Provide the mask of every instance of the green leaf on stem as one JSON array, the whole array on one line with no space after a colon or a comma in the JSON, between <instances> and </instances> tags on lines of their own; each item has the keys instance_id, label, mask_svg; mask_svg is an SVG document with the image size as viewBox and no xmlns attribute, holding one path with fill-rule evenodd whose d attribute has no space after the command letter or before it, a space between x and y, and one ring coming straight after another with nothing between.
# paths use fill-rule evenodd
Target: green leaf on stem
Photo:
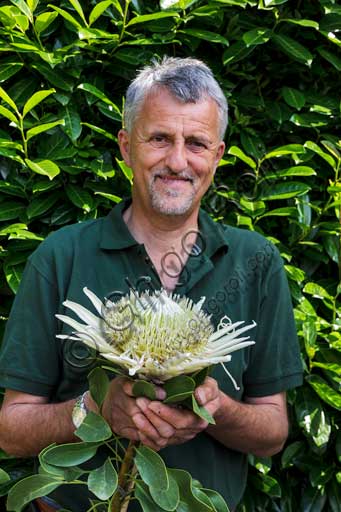
<instances>
[{"instance_id":1,"label":"green leaf on stem","mask_svg":"<svg viewBox=\"0 0 341 512\"><path fill-rule=\"evenodd\" d=\"M116 471L111 462L110 458L108 457L102 466L90 472L87 481L89 490L97 496L101 500L107 500L113 495L117 488L118 482L118 476Z\"/></svg>"},{"instance_id":2,"label":"green leaf on stem","mask_svg":"<svg viewBox=\"0 0 341 512\"><path fill-rule=\"evenodd\" d=\"M43 100L52 94L56 92L56 90L54 89L50 89L48 90L44 90L34 93L27 101L24 106L23 111L23 117L24 117Z\"/></svg>"},{"instance_id":3,"label":"green leaf on stem","mask_svg":"<svg viewBox=\"0 0 341 512\"><path fill-rule=\"evenodd\" d=\"M103 417L90 411L75 432L75 435L81 439L85 442L90 443L104 441L110 438L112 434L111 428L110 427Z\"/></svg>"},{"instance_id":4,"label":"green leaf on stem","mask_svg":"<svg viewBox=\"0 0 341 512\"><path fill-rule=\"evenodd\" d=\"M146 446L141 446L136 449L136 454L134 458L136 466L143 481L149 486L163 490L167 490L169 487L169 479L166 467L162 458L152 449Z\"/></svg>"},{"instance_id":5,"label":"green leaf on stem","mask_svg":"<svg viewBox=\"0 0 341 512\"><path fill-rule=\"evenodd\" d=\"M162 490L158 487L149 486L150 494L156 504L160 506L163 510L170 511L174 511L177 507L180 499L179 492L179 488L176 482L171 473L167 471L169 482L169 486L167 490Z\"/></svg>"},{"instance_id":6,"label":"green leaf on stem","mask_svg":"<svg viewBox=\"0 0 341 512\"><path fill-rule=\"evenodd\" d=\"M89 386L91 396L98 406L101 407L103 403L107 393L109 385L109 379L105 371L101 367L97 367L92 370L88 376Z\"/></svg>"},{"instance_id":7,"label":"green leaf on stem","mask_svg":"<svg viewBox=\"0 0 341 512\"><path fill-rule=\"evenodd\" d=\"M134 396L137 397L146 397L151 400L155 400L156 398L155 388L153 384L150 382L143 380L136 380L133 382L132 391Z\"/></svg>"},{"instance_id":8,"label":"green leaf on stem","mask_svg":"<svg viewBox=\"0 0 341 512\"><path fill-rule=\"evenodd\" d=\"M10 489L7 500L6 506L8 511L20 512L24 507L27 504L36 498L44 496L50 493L65 482L61 479L57 478L56 476L40 475L32 475L18 482Z\"/></svg>"},{"instance_id":9,"label":"green leaf on stem","mask_svg":"<svg viewBox=\"0 0 341 512\"><path fill-rule=\"evenodd\" d=\"M97 450L101 443L89 443L77 442L75 443L71 443L48 447L43 455L43 459L49 464L64 467L69 467L77 465L87 461L93 457L96 454Z\"/></svg>"},{"instance_id":10,"label":"green leaf on stem","mask_svg":"<svg viewBox=\"0 0 341 512\"><path fill-rule=\"evenodd\" d=\"M194 391L195 387L195 381L190 377L186 375L180 375L165 382L163 387L167 394L167 396L163 403L173 403L180 402L191 396Z\"/></svg>"},{"instance_id":11,"label":"green leaf on stem","mask_svg":"<svg viewBox=\"0 0 341 512\"><path fill-rule=\"evenodd\" d=\"M215 421L213 417L207 410L205 407L199 405L196 400L193 394L192 396L192 409L195 414L206 421L210 424L215 424Z\"/></svg>"},{"instance_id":12,"label":"green leaf on stem","mask_svg":"<svg viewBox=\"0 0 341 512\"><path fill-rule=\"evenodd\" d=\"M60 168L53 162L49 160L39 160L33 161L29 159L25 159L25 162L28 167L34 172L43 175L47 176L51 180L57 176L60 172Z\"/></svg>"},{"instance_id":13,"label":"green leaf on stem","mask_svg":"<svg viewBox=\"0 0 341 512\"><path fill-rule=\"evenodd\" d=\"M181 510L185 510L199 512L212 512L212 507L208 505L195 495L193 479L189 473L183 470L177 469L169 469L168 471L173 477L176 481L178 485L180 491L180 506L183 501L187 508L182 508ZM178 510L180 510L179 506Z\"/></svg>"}]
</instances>

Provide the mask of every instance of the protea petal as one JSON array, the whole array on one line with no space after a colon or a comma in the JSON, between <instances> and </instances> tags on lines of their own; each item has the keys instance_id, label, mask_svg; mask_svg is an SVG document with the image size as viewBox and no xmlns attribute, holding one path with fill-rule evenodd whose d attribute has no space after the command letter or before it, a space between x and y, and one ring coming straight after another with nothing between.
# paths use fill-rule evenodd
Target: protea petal
<instances>
[{"instance_id":1,"label":"protea petal","mask_svg":"<svg viewBox=\"0 0 341 512\"><path fill-rule=\"evenodd\" d=\"M233 322L227 317L223 317L215 333L209 317L202 309L205 300L204 296L195 304L191 299L174 294L169 294L163 290L154 294L144 293L140 294L132 293L122 297L116 302L105 305L89 288L83 288L84 292L91 302L100 316L98 317L79 304L71 301L65 301L64 305L70 309L85 323L81 323L65 315L56 315L58 319L70 326L74 331L69 335L57 335L62 339L79 339L89 346L96 349L106 359L124 369L129 375L164 381L181 374L194 372L208 366L219 363L225 363L231 360L231 353L255 343L247 336L241 336L248 330L254 327L256 322L245 326L243 321Z\"/></svg>"}]
</instances>

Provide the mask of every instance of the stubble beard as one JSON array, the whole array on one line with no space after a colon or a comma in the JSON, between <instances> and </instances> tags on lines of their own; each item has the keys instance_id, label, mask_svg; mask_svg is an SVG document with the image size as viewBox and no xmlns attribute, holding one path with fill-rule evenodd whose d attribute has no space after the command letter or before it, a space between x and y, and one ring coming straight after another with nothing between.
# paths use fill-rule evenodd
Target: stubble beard
<instances>
[{"instance_id":1,"label":"stubble beard","mask_svg":"<svg viewBox=\"0 0 341 512\"><path fill-rule=\"evenodd\" d=\"M185 195L181 192L176 190L170 190L172 189L161 191L157 190L156 182L157 178L160 174L167 174L158 172L153 175L149 185L149 191L152 207L155 211L164 215L173 216L180 216L186 214L191 208L194 202L196 193L195 180L191 177L184 175L191 179L191 191ZM174 203L172 199L179 199ZM170 198L170 202L166 200Z\"/></svg>"}]
</instances>

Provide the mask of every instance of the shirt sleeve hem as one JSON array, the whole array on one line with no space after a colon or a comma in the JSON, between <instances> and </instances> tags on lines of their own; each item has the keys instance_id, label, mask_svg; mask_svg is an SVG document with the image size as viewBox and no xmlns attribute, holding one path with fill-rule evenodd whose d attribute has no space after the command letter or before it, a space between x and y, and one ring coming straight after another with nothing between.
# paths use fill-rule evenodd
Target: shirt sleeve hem
<instances>
[{"instance_id":1,"label":"shirt sleeve hem","mask_svg":"<svg viewBox=\"0 0 341 512\"><path fill-rule=\"evenodd\" d=\"M40 396L47 397L51 396L54 387L45 383L39 382L34 382L18 376L14 376L9 374L3 373L0 378L0 386L6 389L10 389L12 390L30 394Z\"/></svg>"},{"instance_id":2,"label":"shirt sleeve hem","mask_svg":"<svg viewBox=\"0 0 341 512\"><path fill-rule=\"evenodd\" d=\"M285 376L275 380L261 383L253 383L245 386L244 391L245 396L253 397L257 397L268 396L297 387L302 385L303 381L303 377L302 372L292 374L289 376Z\"/></svg>"}]
</instances>

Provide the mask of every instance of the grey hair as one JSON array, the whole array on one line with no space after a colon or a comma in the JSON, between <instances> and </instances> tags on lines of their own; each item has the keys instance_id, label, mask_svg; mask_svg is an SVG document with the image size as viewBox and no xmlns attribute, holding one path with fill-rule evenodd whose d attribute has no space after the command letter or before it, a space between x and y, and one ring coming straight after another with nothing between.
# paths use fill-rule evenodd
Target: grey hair
<instances>
[{"instance_id":1,"label":"grey hair","mask_svg":"<svg viewBox=\"0 0 341 512\"><path fill-rule=\"evenodd\" d=\"M200 60L191 58L175 58L164 56L161 62L154 61L150 66L146 66L137 74L136 78L132 81L127 90L124 112L124 128L130 132L142 105L147 96L151 93L153 89L160 87L166 88L169 93L179 100L185 103L195 103L206 98L210 98L214 100L218 106L219 124L219 134L222 140L224 137L228 120L228 107L226 98L220 86L214 77L210 68Z\"/></svg>"}]
</instances>

